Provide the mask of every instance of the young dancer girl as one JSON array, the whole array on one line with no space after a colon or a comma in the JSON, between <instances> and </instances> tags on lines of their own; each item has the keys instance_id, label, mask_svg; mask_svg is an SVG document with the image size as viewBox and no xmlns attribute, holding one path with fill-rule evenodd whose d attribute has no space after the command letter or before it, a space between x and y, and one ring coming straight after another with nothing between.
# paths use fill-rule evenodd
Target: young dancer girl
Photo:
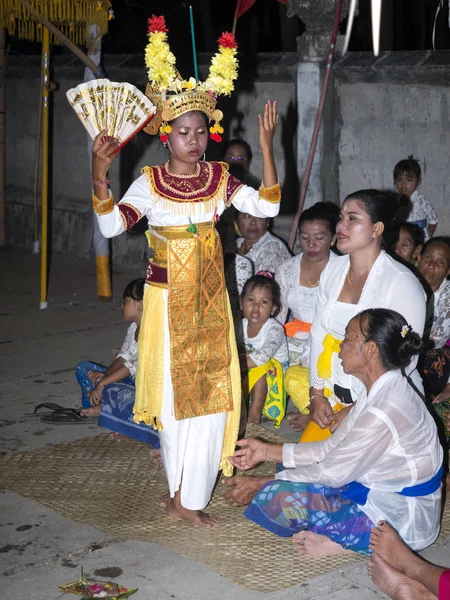
<instances>
[{"instance_id":1,"label":"young dancer girl","mask_svg":"<svg viewBox=\"0 0 450 600\"><path fill-rule=\"evenodd\" d=\"M244 397L251 393L251 400L248 412L248 422L255 423L260 423L262 414L275 421L275 427L279 427L285 414L286 402L286 395L284 389L283 375L289 364L288 346L283 326L275 318L281 309L280 289L270 272L259 272L245 283L241 298L241 306L243 315L242 326L242 331L246 354L246 365L249 370L244 382Z\"/></svg>"},{"instance_id":2,"label":"young dancer girl","mask_svg":"<svg viewBox=\"0 0 450 600\"><path fill-rule=\"evenodd\" d=\"M142 318L143 296L145 280L141 278L131 281L126 287L123 294L122 316L125 321L131 323L120 351L113 363L107 368L99 364L88 361L81 362L77 367L76 376L82 392L82 404L84 408L81 412L81 416L99 416L98 424L112 431L143 442L148 444L155 448L159 448L159 440L157 432L149 426L144 424L136 424L133 420L133 410L135 398L135 377L137 368L138 350L137 342Z\"/></svg>"},{"instance_id":3,"label":"young dancer girl","mask_svg":"<svg viewBox=\"0 0 450 600\"><path fill-rule=\"evenodd\" d=\"M222 112L215 109L217 94L230 94L237 73L236 44L231 34L223 34L219 40L219 53L213 58L209 76L205 82L181 81L174 65L175 59L168 45L164 17L153 17L149 22L149 44L145 50L150 82L146 93L159 110L145 131L158 134L170 157L165 165L146 167L119 203L115 204L108 187L107 172L114 158L115 143L103 139L106 132L101 132L94 142L93 151L94 208L102 235L113 237L130 228L145 215L149 224L148 238L153 251L147 272L142 324L139 339L139 356L136 386L135 420L152 425L160 431L161 454L169 485L170 499L167 504L168 516L189 520L202 527L215 527L218 519L202 511L209 503L220 468L226 476L233 473L228 457L233 454L239 426L241 397L240 372L232 319L224 281L222 253L214 222L231 203L239 210L260 217L274 217L279 211L280 191L273 155L273 139L278 120L276 103L267 102L263 115L259 115L260 139L264 170L263 183L259 192L242 184L229 174L226 163L202 162L208 139L208 121L216 121L209 129L213 140L220 141Z\"/></svg>"}]
</instances>

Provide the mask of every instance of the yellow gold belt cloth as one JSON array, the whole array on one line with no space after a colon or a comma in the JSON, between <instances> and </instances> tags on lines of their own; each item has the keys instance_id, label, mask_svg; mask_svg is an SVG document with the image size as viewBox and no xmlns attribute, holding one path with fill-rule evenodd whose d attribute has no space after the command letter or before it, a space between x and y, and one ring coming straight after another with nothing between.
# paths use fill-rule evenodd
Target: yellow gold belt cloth
<instances>
[{"instance_id":1,"label":"yellow gold belt cloth","mask_svg":"<svg viewBox=\"0 0 450 600\"><path fill-rule=\"evenodd\" d=\"M219 237L213 224L196 224L194 234L185 227L155 227L146 234L154 253L149 262L149 271L155 267L167 270L167 283L153 282L148 274L138 346L138 368L136 381L135 422L144 422L158 429L164 428L160 420L164 390L164 342L164 319L165 311L164 288L167 288L167 304L170 339L170 368L174 397L174 415L177 420L224 412L228 412L224 446L224 459L221 468L231 467L225 458L233 453L239 425L240 407L240 371L232 317L224 279L222 250Z\"/></svg>"}]
</instances>

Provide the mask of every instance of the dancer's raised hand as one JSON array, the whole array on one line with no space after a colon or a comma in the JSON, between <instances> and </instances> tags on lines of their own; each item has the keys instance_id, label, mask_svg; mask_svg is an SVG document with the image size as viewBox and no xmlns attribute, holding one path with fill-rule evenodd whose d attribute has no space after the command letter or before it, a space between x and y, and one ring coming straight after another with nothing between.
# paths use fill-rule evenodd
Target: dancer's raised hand
<instances>
[{"instance_id":1,"label":"dancer's raised hand","mask_svg":"<svg viewBox=\"0 0 450 600\"><path fill-rule=\"evenodd\" d=\"M266 104L264 109L264 113L259 115L259 124L260 134L259 139L262 152L273 152L273 140L278 123L277 104L276 100L273 102L269 100Z\"/></svg>"}]
</instances>

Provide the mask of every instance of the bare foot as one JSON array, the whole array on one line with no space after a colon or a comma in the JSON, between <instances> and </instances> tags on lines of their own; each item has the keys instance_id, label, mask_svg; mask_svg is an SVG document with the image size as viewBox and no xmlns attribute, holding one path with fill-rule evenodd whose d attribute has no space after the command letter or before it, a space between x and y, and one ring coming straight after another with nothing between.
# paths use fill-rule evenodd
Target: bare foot
<instances>
[{"instance_id":1,"label":"bare foot","mask_svg":"<svg viewBox=\"0 0 450 600\"><path fill-rule=\"evenodd\" d=\"M249 423L260 424L261 422L261 415L254 415L252 416L249 411L247 423L248 422Z\"/></svg>"},{"instance_id":2,"label":"bare foot","mask_svg":"<svg viewBox=\"0 0 450 600\"><path fill-rule=\"evenodd\" d=\"M170 517L180 520L186 520L191 522L195 525L202 528L210 529L218 527L219 523L218 519L213 515L200 510L190 510L183 507L180 502L177 502L176 498L170 498L166 505L167 515Z\"/></svg>"},{"instance_id":3,"label":"bare foot","mask_svg":"<svg viewBox=\"0 0 450 600\"><path fill-rule=\"evenodd\" d=\"M410 575L411 569L417 561L422 562L422 559L416 556L401 539L395 530L389 524L384 521L379 521L377 525L372 531L370 538L370 548L389 565L403 574Z\"/></svg>"},{"instance_id":4,"label":"bare foot","mask_svg":"<svg viewBox=\"0 0 450 600\"><path fill-rule=\"evenodd\" d=\"M224 493L224 498L226 503L231 506L245 505L249 505L255 495L264 484L274 479L274 477L237 476L232 477L227 477L222 479L222 483L228 487Z\"/></svg>"},{"instance_id":5,"label":"bare foot","mask_svg":"<svg viewBox=\"0 0 450 600\"><path fill-rule=\"evenodd\" d=\"M352 551L346 550L341 546L326 536L314 533L306 530L293 535L293 542L295 551L301 556L309 558L322 558L333 555L347 554Z\"/></svg>"},{"instance_id":6,"label":"bare foot","mask_svg":"<svg viewBox=\"0 0 450 600\"><path fill-rule=\"evenodd\" d=\"M288 415L288 422L291 428L295 431L300 433L303 432L310 420L309 414L305 415L298 412L299 413L292 413Z\"/></svg>"},{"instance_id":7,"label":"bare foot","mask_svg":"<svg viewBox=\"0 0 450 600\"><path fill-rule=\"evenodd\" d=\"M159 468L157 469L161 469L163 468L163 464L160 449L155 449L151 448L149 452L152 462Z\"/></svg>"},{"instance_id":8,"label":"bare foot","mask_svg":"<svg viewBox=\"0 0 450 600\"><path fill-rule=\"evenodd\" d=\"M170 499L170 492L167 490L160 495L158 503L161 508L167 508L168 503Z\"/></svg>"},{"instance_id":9,"label":"bare foot","mask_svg":"<svg viewBox=\"0 0 450 600\"><path fill-rule=\"evenodd\" d=\"M85 408L80 411L80 415L82 416L89 417L97 417L100 415L101 411L101 405L100 405L92 407L86 408Z\"/></svg>"},{"instance_id":10,"label":"bare foot","mask_svg":"<svg viewBox=\"0 0 450 600\"><path fill-rule=\"evenodd\" d=\"M368 563L368 569L369 575L377 587L393 600L437 600L437 597L430 592L419 582L409 578L399 571L387 564L381 557L374 553L371 557Z\"/></svg>"}]
</instances>

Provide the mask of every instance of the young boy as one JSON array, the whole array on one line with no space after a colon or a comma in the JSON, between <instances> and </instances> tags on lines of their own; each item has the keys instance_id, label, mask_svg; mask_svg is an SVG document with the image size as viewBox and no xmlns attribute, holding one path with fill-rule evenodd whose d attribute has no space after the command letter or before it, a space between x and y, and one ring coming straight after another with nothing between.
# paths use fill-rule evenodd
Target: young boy
<instances>
[{"instance_id":1,"label":"young boy","mask_svg":"<svg viewBox=\"0 0 450 600\"><path fill-rule=\"evenodd\" d=\"M425 236L425 241L434 235L438 221L437 213L428 198L418 191L418 187L421 183L421 169L417 159L411 155L406 159L402 160L395 165L393 176L395 187L402 196L408 198L411 205L411 209L406 220L411 223L414 223L423 229Z\"/></svg>"}]
</instances>

